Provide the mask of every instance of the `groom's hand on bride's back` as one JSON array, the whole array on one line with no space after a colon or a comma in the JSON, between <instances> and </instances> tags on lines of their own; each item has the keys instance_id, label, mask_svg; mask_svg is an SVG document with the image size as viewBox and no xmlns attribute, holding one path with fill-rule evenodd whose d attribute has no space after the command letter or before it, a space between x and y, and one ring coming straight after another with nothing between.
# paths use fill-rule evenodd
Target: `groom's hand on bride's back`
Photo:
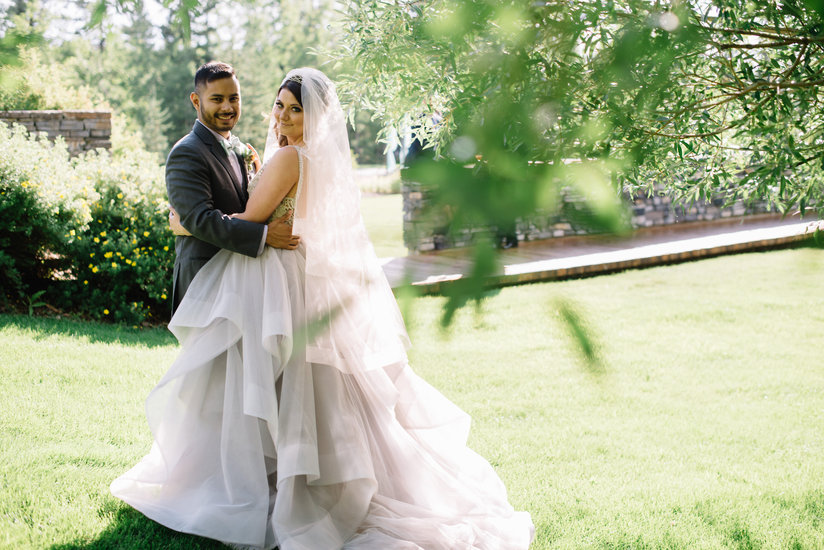
<instances>
[{"instance_id":1,"label":"groom's hand on bride's back","mask_svg":"<svg viewBox=\"0 0 824 550\"><path fill-rule=\"evenodd\" d=\"M266 240L266 244L275 248L286 249L296 249L300 241L300 237L292 234L292 225L287 222L293 212L289 211L282 216L273 220L268 225Z\"/></svg>"}]
</instances>

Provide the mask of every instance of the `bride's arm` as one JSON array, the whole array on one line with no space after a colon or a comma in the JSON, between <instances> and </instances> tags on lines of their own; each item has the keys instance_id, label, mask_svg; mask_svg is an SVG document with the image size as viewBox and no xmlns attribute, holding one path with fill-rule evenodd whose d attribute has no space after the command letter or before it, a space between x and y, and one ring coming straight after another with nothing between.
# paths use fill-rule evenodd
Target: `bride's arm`
<instances>
[{"instance_id":1,"label":"bride's arm","mask_svg":"<svg viewBox=\"0 0 824 550\"><path fill-rule=\"evenodd\" d=\"M299 164L298 151L292 147L286 147L277 151L270 161L265 164L259 176L259 181L248 201L244 212L232 216L244 220L260 223L265 223L289 191L299 179Z\"/></svg>"}]
</instances>

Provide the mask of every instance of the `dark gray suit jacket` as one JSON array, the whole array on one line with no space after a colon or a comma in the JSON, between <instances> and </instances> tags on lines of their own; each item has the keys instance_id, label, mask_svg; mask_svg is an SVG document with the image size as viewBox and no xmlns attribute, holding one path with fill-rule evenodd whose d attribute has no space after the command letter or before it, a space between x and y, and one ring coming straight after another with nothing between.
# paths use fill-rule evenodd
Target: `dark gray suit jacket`
<instances>
[{"instance_id":1,"label":"dark gray suit jacket","mask_svg":"<svg viewBox=\"0 0 824 550\"><path fill-rule=\"evenodd\" d=\"M200 123L196 122L191 132L175 144L168 156L165 169L167 193L170 203L180 215L181 223L193 236L177 236L173 289L173 311L177 308L190 283L200 269L222 248L253 257L257 256L266 225L230 218L230 214L244 211L247 200L247 174L244 160L239 158L242 174L242 182L237 180L226 153L214 135Z\"/></svg>"}]
</instances>

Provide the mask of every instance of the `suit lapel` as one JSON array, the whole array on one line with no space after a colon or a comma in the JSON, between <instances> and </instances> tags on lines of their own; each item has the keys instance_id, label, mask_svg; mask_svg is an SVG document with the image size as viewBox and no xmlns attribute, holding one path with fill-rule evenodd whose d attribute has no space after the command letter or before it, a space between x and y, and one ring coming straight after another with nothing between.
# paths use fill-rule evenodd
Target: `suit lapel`
<instances>
[{"instance_id":1,"label":"suit lapel","mask_svg":"<svg viewBox=\"0 0 824 550\"><path fill-rule=\"evenodd\" d=\"M243 180L241 185L244 197L244 200L248 200L248 189L247 187L249 179L246 163L242 157L238 156L238 160L240 167L242 180Z\"/></svg>"},{"instance_id":2,"label":"suit lapel","mask_svg":"<svg viewBox=\"0 0 824 550\"><path fill-rule=\"evenodd\" d=\"M246 199L246 195L244 187L237 179L226 152L213 134L204 126L197 121L194 126L193 130L203 142L209 146L211 152L223 167L229 180L232 184L241 201L245 206ZM245 179L243 163L241 160L241 173Z\"/></svg>"}]
</instances>

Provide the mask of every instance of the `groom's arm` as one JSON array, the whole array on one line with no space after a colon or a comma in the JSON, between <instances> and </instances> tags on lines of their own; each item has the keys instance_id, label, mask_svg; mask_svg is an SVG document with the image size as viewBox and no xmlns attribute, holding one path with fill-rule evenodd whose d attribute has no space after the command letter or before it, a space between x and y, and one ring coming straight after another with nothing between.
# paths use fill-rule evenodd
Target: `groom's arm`
<instances>
[{"instance_id":1,"label":"groom's arm","mask_svg":"<svg viewBox=\"0 0 824 550\"><path fill-rule=\"evenodd\" d=\"M166 184L168 197L172 206L179 214L182 225L196 238L222 248L249 256L256 257L262 250L266 229L265 225L232 218L217 208L210 183L211 179L208 167L197 150L182 145L174 148L167 159L166 168Z\"/></svg>"}]
</instances>

